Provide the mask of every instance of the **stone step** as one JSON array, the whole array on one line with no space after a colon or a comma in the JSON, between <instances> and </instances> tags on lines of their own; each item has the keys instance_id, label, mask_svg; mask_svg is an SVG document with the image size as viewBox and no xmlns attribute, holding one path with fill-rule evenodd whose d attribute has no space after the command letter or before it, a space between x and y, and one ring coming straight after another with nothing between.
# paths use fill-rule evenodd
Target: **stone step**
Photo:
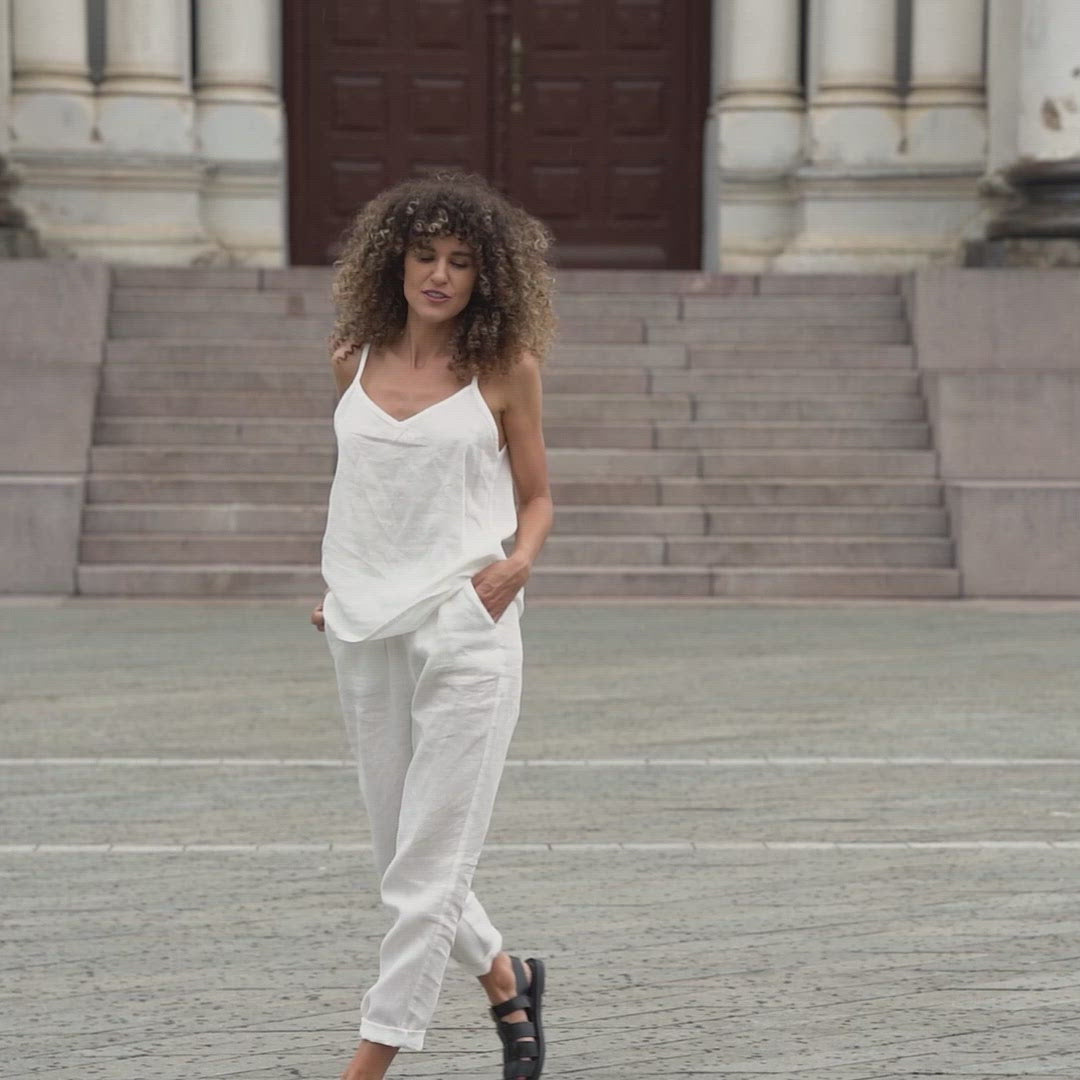
<instances>
[{"instance_id":1,"label":"stone step","mask_svg":"<svg viewBox=\"0 0 1080 1080\"><path fill-rule=\"evenodd\" d=\"M817 565L862 566L951 567L954 562L954 544L948 537L891 538L869 537L795 537L742 536L738 537L705 537L697 538L669 537L666 542L667 562L671 565L718 566L813 566Z\"/></svg>"},{"instance_id":2,"label":"stone step","mask_svg":"<svg viewBox=\"0 0 1080 1080\"><path fill-rule=\"evenodd\" d=\"M128 264L111 266L111 282L113 291L126 288L157 288L180 289L187 288L225 290L255 290L266 286L265 272L258 268L220 267L186 267ZM311 288L318 287L318 282L325 278L328 287L332 276L332 268L313 268L317 274L307 274L308 268L288 268L295 281L301 278L294 273L297 269Z\"/></svg>"},{"instance_id":3,"label":"stone step","mask_svg":"<svg viewBox=\"0 0 1080 1080\"><path fill-rule=\"evenodd\" d=\"M578 319L619 315L662 320L744 317L784 319L869 318L898 318L904 315L904 299L898 295L834 297L739 296L734 298L714 295L683 296L649 292L635 293L576 293L556 295L555 306L559 318ZM114 313L142 312L203 314L220 313L290 316L314 315L329 316L336 310L329 289L309 290L234 290L125 287L113 290L109 310Z\"/></svg>"},{"instance_id":4,"label":"stone step","mask_svg":"<svg viewBox=\"0 0 1080 1080\"><path fill-rule=\"evenodd\" d=\"M733 344L724 347L690 348L684 344L599 343L557 341L543 371L546 388L551 377L575 373L592 376L598 368L615 372L632 368L664 372L688 368L727 368L759 371L774 368L789 370L836 367L875 369L885 367L914 368L914 353L911 344L881 343L852 344L842 342L812 348L798 341ZM113 364L138 364L149 370L179 368L246 374L261 370L286 370L332 381L329 348L322 341L283 344L221 341L183 342L134 338L107 341L105 371Z\"/></svg>"},{"instance_id":5,"label":"stone step","mask_svg":"<svg viewBox=\"0 0 1080 1080\"><path fill-rule=\"evenodd\" d=\"M306 315L328 316L333 314L334 307L328 284L325 290L243 290L239 289L136 287L114 288L110 300L110 313L166 313L301 316Z\"/></svg>"},{"instance_id":6,"label":"stone step","mask_svg":"<svg viewBox=\"0 0 1080 1080\"><path fill-rule=\"evenodd\" d=\"M822 478L844 476L868 478L893 478L903 476L935 476L936 463L934 451L917 449L813 450L687 450L579 448L551 448L548 454L552 479L599 477L604 479L735 476L764 477L771 480L805 478L817 475ZM274 445L291 442L305 449L315 445L302 439L271 440Z\"/></svg>"},{"instance_id":7,"label":"stone step","mask_svg":"<svg viewBox=\"0 0 1080 1080\"><path fill-rule=\"evenodd\" d=\"M181 502L315 503L328 498L331 476L266 475L262 476L234 475L180 476L128 473L121 474L93 473L87 479L87 501L91 503L108 502ZM725 452L721 455L701 454L703 461L684 462L683 475L703 473L710 476L753 475L761 476L834 475L869 476L932 475L935 464L932 451L869 451ZM570 461L551 461L552 477L578 474L599 463L579 457L590 451L575 451ZM638 476L653 462L624 462L624 469L636 468ZM635 456L638 452L632 450L618 452L620 460ZM657 469L653 475L671 475L675 469Z\"/></svg>"},{"instance_id":8,"label":"stone step","mask_svg":"<svg viewBox=\"0 0 1080 1080\"><path fill-rule=\"evenodd\" d=\"M656 502L663 505L703 505L741 507L811 508L864 506L868 507L943 506L944 501L941 481L875 478L809 479L662 477L655 482L658 488ZM589 501L585 497L617 482L608 480L599 484L586 481L563 481L577 497L566 501L577 503L607 501L593 497ZM641 503L653 500L639 499L624 499Z\"/></svg>"},{"instance_id":9,"label":"stone step","mask_svg":"<svg viewBox=\"0 0 1080 1080\"><path fill-rule=\"evenodd\" d=\"M630 365L614 367L549 368L544 375L545 396L558 393L629 393L636 392L763 395L767 394L829 394L868 395L918 392L919 376L915 370L902 370L898 363L891 371L875 367L846 367L836 364L832 370L788 368L765 355L755 364L744 361L745 367L705 367L689 370L684 366L647 368ZM335 398L337 393L329 367L305 370L263 365L254 356L249 363L207 365L198 369L195 385L188 386L179 370L164 357L158 367L138 367L150 381L150 386L130 386L130 392L153 389L199 390L198 379L221 379L212 385L219 390L289 389L291 373L311 381L307 384L313 392L325 389ZM129 371L137 366L108 364L103 367L104 392L128 392L123 383L117 388L109 371ZM173 371L177 372L178 385L171 381Z\"/></svg>"},{"instance_id":10,"label":"stone step","mask_svg":"<svg viewBox=\"0 0 1080 1080\"><path fill-rule=\"evenodd\" d=\"M927 408L922 397L914 394L865 396L845 395L811 398L801 395L786 396L777 394L767 397L702 395L694 395L694 419L701 421L713 420L734 421L822 421L826 420L879 421L925 420Z\"/></svg>"},{"instance_id":11,"label":"stone step","mask_svg":"<svg viewBox=\"0 0 1080 1080\"><path fill-rule=\"evenodd\" d=\"M827 371L792 370L764 361L760 369L699 370L655 371L649 379L651 393L681 392L699 395L740 395L749 396L793 394L815 396L834 394L864 396L884 394L915 394L919 392L919 375L913 371L831 370Z\"/></svg>"},{"instance_id":12,"label":"stone step","mask_svg":"<svg viewBox=\"0 0 1080 1080\"><path fill-rule=\"evenodd\" d=\"M151 416L181 418L215 417L220 418L317 418L328 423L338 400L336 388L328 385L317 391L295 390L269 390L256 394L243 390L154 390L119 393L104 392L99 396L97 415L102 418ZM544 417L556 426L563 421L593 420L599 422L608 420L691 419L691 402L689 394L544 394Z\"/></svg>"},{"instance_id":13,"label":"stone step","mask_svg":"<svg viewBox=\"0 0 1080 1080\"><path fill-rule=\"evenodd\" d=\"M293 316L265 315L255 319L248 315L225 312L203 313L196 319L185 313L115 312L108 317L108 334L110 338L168 339L186 341L226 341L237 339L306 343L309 347L323 349L328 356L327 344L334 325L330 315L299 315ZM562 342L645 343L643 319L628 316L620 318L593 318L582 320L565 320L559 325Z\"/></svg>"},{"instance_id":14,"label":"stone step","mask_svg":"<svg viewBox=\"0 0 1080 1080\"><path fill-rule=\"evenodd\" d=\"M580 292L629 293L665 292L684 294L745 295L865 295L894 294L900 292L900 281L897 275L881 274L812 273L716 274L692 271L559 270L556 274L558 292L563 294Z\"/></svg>"},{"instance_id":15,"label":"stone step","mask_svg":"<svg viewBox=\"0 0 1080 1080\"><path fill-rule=\"evenodd\" d=\"M718 452L704 449L698 451L700 476L752 476L772 478L819 477L862 477L937 476L937 454L931 449L893 449L831 450L819 449L779 450L726 450ZM626 469L634 468L633 450L619 455ZM566 462L567 467L579 467L578 460ZM674 470L664 470L670 475Z\"/></svg>"},{"instance_id":16,"label":"stone step","mask_svg":"<svg viewBox=\"0 0 1080 1080\"><path fill-rule=\"evenodd\" d=\"M959 571L952 568L856 568L832 566L772 568L645 567L610 565L599 567L537 566L526 587L526 606L531 598L572 596L577 598L625 596L667 598L712 596L778 598L811 597L890 598L959 597ZM77 590L81 595L166 597L172 596L229 597L309 596L316 601L327 590L317 567L285 564L251 567L237 563L184 566L150 564L82 565L77 566Z\"/></svg>"},{"instance_id":17,"label":"stone step","mask_svg":"<svg viewBox=\"0 0 1080 1080\"><path fill-rule=\"evenodd\" d=\"M123 473L142 473L160 475L183 473L201 476L225 473L239 475L260 474L313 476L332 476L335 463L335 449L330 439L321 448L297 446L271 446L255 447L247 445L95 445L90 449L90 465L92 474Z\"/></svg>"},{"instance_id":18,"label":"stone step","mask_svg":"<svg viewBox=\"0 0 1080 1080\"><path fill-rule=\"evenodd\" d=\"M775 393L765 397L678 393L611 393L595 394L545 394L545 423L550 429L582 421L722 421L813 420L816 413L822 419L872 420L877 419L910 419L923 415L923 399L916 394L870 395L834 395L809 398L804 395ZM99 397L97 414L100 419L151 417L182 420L206 418L228 421L241 418L282 419L312 419L328 424L338 400L336 390L325 387L319 390L266 390L258 394L241 390L147 390L124 392L104 391Z\"/></svg>"},{"instance_id":19,"label":"stone step","mask_svg":"<svg viewBox=\"0 0 1080 1080\"><path fill-rule=\"evenodd\" d=\"M907 598L960 597L960 572L954 567L928 568L914 567L862 568L818 566L811 567L735 568L711 568L712 595L732 598L745 597L796 599L801 598ZM558 579L551 587L561 587L564 581ZM626 595L633 595L628 588Z\"/></svg>"},{"instance_id":20,"label":"stone step","mask_svg":"<svg viewBox=\"0 0 1080 1080\"><path fill-rule=\"evenodd\" d=\"M276 290L247 292L198 289L143 289L129 288L114 291L110 308L111 313L255 314L265 316L318 316L329 318L334 314L335 306L329 291ZM581 294L555 297L555 310L560 319L579 320L619 316L676 320L682 317L681 302L676 294ZM882 297L865 300L853 309L867 315L896 314L899 298ZM836 305L838 301L809 299L811 309L818 304ZM816 317L812 309L807 316Z\"/></svg>"},{"instance_id":21,"label":"stone step","mask_svg":"<svg viewBox=\"0 0 1080 1080\"><path fill-rule=\"evenodd\" d=\"M894 515L913 508L944 512L941 483L879 480L867 481L759 481L662 478L657 480L553 481L552 494L560 518L579 506L591 505L593 509L654 506L707 508L712 515L771 512L811 516L825 508L848 511L863 509L878 522L899 520ZM236 533L321 534L324 529L327 509L326 500L320 502L255 504L232 501L215 503L91 502L84 509L83 534L232 534ZM917 520L936 533L937 516ZM730 522L713 528L712 532L728 532ZM769 531L763 525L754 531Z\"/></svg>"},{"instance_id":22,"label":"stone step","mask_svg":"<svg viewBox=\"0 0 1080 1080\"><path fill-rule=\"evenodd\" d=\"M918 508L874 507L870 508L772 507L736 507L705 504L690 506L666 505L622 506L570 505L560 505L552 534L603 535L638 534L671 535L693 534L718 539L783 535L827 537L940 537L947 536L948 514L944 507Z\"/></svg>"},{"instance_id":23,"label":"stone step","mask_svg":"<svg viewBox=\"0 0 1080 1080\"><path fill-rule=\"evenodd\" d=\"M560 399L589 401L648 396L657 399L678 394L688 400L693 394L699 418L740 418L745 410L745 419L834 417L912 419L924 416L923 398L911 387L899 392L887 388L879 392L871 385L866 393L841 393L824 389L811 396L804 390L779 389L761 394L723 392L727 381L710 377L703 388L695 392L688 386L649 393L649 374L639 369L626 370L605 368L584 372L552 373L545 376L545 405ZM328 391L335 405L338 393L328 373L257 367L248 372L237 369L154 368L131 364L107 364L102 370L101 389L106 400L154 391L176 394L233 394L256 399L306 395L317 399L324 410Z\"/></svg>"},{"instance_id":24,"label":"stone step","mask_svg":"<svg viewBox=\"0 0 1080 1080\"><path fill-rule=\"evenodd\" d=\"M908 343L910 339L909 324L904 320L859 320L816 322L797 321L781 322L770 319L731 318L727 320L705 319L675 322L650 321L646 323L646 336L641 340L650 344L684 344L690 346L717 346L721 344L758 343L770 346L783 342L801 342L810 350L825 345L864 343ZM573 340L568 334L565 340Z\"/></svg>"},{"instance_id":25,"label":"stone step","mask_svg":"<svg viewBox=\"0 0 1080 1080\"><path fill-rule=\"evenodd\" d=\"M943 507L914 509L890 507L858 508L783 507L751 508L723 506L641 505L564 505L560 507L551 535L604 535L705 536L724 539L791 534L798 537L941 537L947 534L947 513ZM246 516L222 519L222 506L188 506L186 516L168 513L169 507L158 504L117 506L110 504L111 513L95 514L96 522L86 530L87 535L111 536L143 533L240 536L246 531L238 524L258 516L263 523L259 535L319 536L325 524L325 506L297 522L295 511L278 518L266 509L257 516L253 507L245 507ZM143 520L151 510L163 511L151 517L155 527L148 529L123 523ZM292 522L287 531L283 524L270 525L270 521ZM218 528L223 522L232 523L230 528Z\"/></svg>"},{"instance_id":26,"label":"stone step","mask_svg":"<svg viewBox=\"0 0 1080 1080\"><path fill-rule=\"evenodd\" d=\"M596 410L598 418L578 421L550 418L544 425L544 440L549 449L622 448L644 450L702 448L762 449L927 448L932 444L928 423L904 420L830 421L793 420L767 421L708 419L679 421L621 421L604 415L614 410L603 404ZM205 442L237 444L264 442L279 443L274 432L280 432L282 440L320 448L333 444L329 422L259 417L209 417L205 419L179 420L163 417L158 428L134 428L140 417L107 418L95 422L95 444L194 445Z\"/></svg>"},{"instance_id":27,"label":"stone step","mask_svg":"<svg viewBox=\"0 0 1080 1080\"><path fill-rule=\"evenodd\" d=\"M836 345L830 348L809 348L794 341L783 344L774 341L762 346L729 346L722 348L687 348L686 368L695 369L727 369L740 370L781 369L791 371L807 369L864 369L868 372L884 369L906 369L915 372L914 351L910 344L896 344ZM667 369L659 368L658 374Z\"/></svg>"},{"instance_id":28,"label":"stone step","mask_svg":"<svg viewBox=\"0 0 1080 1080\"><path fill-rule=\"evenodd\" d=\"M578 270L558 269L555 273L559 292L632 292L715 293L719 295L817 295L892 294L900 291L900 277L895 274L811 273L716 274L690 270ZM242 268L220 268L119 265L112 268L112 283L115 288L304 289L329 289L333 276L332 267Z\"/></svg>"},{"instance_id":29,"label":"stone step","mask_svg":"<svg viewBox=\"0 0 1080 1080\"><path fill-rule=\"evenodd\" d=\"M256 564L279 563L319 564L321 557L322 528L307 534L270 534L266 533L222 535L204 534L85 534L81 540L79 560L84 563L160 563L167 564L222 563ZM661 537L602 536L549 536L538 561L570 565L594 565L607 560L638 565L660 565L663 561L664 541Z\"/></svg>"},{"instance_id":30,"label":"stone step","mask_svg":"<svg viewBox=\"0 0 1080 1080\"><path fill-rule=\"evenodd\" d=\"M904 299L898 295L856 296L842 298L830 297L769 296L737 297L683 296L679 302L679 316L682 320L745 318L767 318L782 321L788 320L873 319L900 319L905 317ZM573 302L584 310L585 304L593 302L593 298L573 297ZM642 316L651 320L659 317L655 313L642 311ZM597 298L596 305L598 311L603 305Z\"/></svg>"},{"instance_id":31,"label":"stone step","mask_svg":"<svg viewBox=\"0 0 1080 1080\"><path fill-rule=\"evenodd\" d=\"M698 401L695 407L701 421L717 421L733 423L846 421L850 423L895 422L916 422L925 420L925 405L921 398L898 396L894 397L808 400L741 398ZM100 444L90 449L92 466L109 471L125 471L135 467L136 458L126 455L132 443L122 440L114 445ZM174 470L182 466L167 464L178 459L175 439L153 439L161 430L160 426L147 432L149 445L138 446L139 450L151 452L160 451L160 456L146 460L165 462L160 467ZM226 448L228 444L219 444L217 449L182 446L194 452L189 461L193 464L213 453L222 464L211 467L210 471L221 471L228 467L229 455L242 452L244 447ZM248 467L265 471L292 471L293 464L284 469L262 463L268 461L264 450L248 450ZM332 442L326 434L312 431L312 439L329 448ZM561 427L558 423L545 425L549 429ZM157 422L162 426L167 418L157 418ZM231 421L214 421L219 424L227 424Z\"/></svg>"},{"instance_id":32,"label":"stone step","mask_svg":"<svg viewBox=\"0 0 1080 1080\"><path fill-rule=\"evenodd\" d=\"M328 504L323 502L260 505L240 502L200 503L145 502L133 503L88 503L84 509L83 536L112 535L217 535L221 536L257 534L321 536L325 528Z\"/></svg>"},{"instance_id":33,"label":"stone step","mask_svg":"<svg viewBox=\"0 0 1080 1080\"><path fill-rule=\"evenodd\" d=\"M332 382L330 352L326 342L297 342L285 344L217 341L185 342L132 338L106 342L106 370L112 364L138 364L149 370L178 367L216 372L227 370L243 374L261 370L289 370ZM545 385L551 376L582 369L581 375L594 375L596 368L615 370L658 368L686 368L687 348L681 345L647 345L639 343L625 343L613 345L557 342L544 368ZM879 346L868 346L875 352Z\"/></svg>"},{"instance_id":34,"label":"stone step","mask_svg":"<svg viewBox=\"0 0 1080 1080\"><path fill-rule=\"evenodd\" d=\"M817 423L810 421L771 422L767 421L747 421L727 422L701 419L689 423L657 422L650 425L653 436L651 444L637 439L631 425L608 424L596 431L611 435L611 442L593 441L592 445L654 446L661 449L678 448L786 449L791 448L824 449L859 448L889 449L896 448L928 448L932 445L929 424L905 421L839 422ZM553 435L568 431L565 426L555 426ZM573 443L579 446L589 445L585 438ZM551 445L561 445L554 437Z\"/></svg>"},{"instance_id":35,"label":"stone step","mask_svg":"<svg viewBox=\"0 0 1080 1080\"><path fill-rule=\"evenodd\" d=\"M868 565L937 566L952 564L952 542L940 537L899 538L890 536L859 537L814 536L792 537L757 536L682 538L668 534L639 536L613 533L550 535L536 565L593 565L611 561L641 565L813 565L826 561L839 565L863 566ZM212 563L271 564L291 563L319 565L321 557L321 535L265 534L227 536L159 534L86 535L81 539L79 559L85 564L150 563L173 564Z\"/></svg>"},{"instance_id":36,"label":"stone step","mask_svg":"<svg viewBox=\"0 0 1080 1080\"><path fill-rule=\"evenodd\" d=\"M559 329L562 345L576 342L710 345L743 342L802 342L808 346L833 344L909 342L909 327L905 319L870 319L850 318L777 320L769 317L739 317L674 321L646 319L640 315L600 316L562 319ZM326 349L333 321L329 315L263 315L254 320L250 315L227 312L207 312L194 319L190 313L114 312L108 318L109 338L160 338L206 341L219 341L242 337L251 340L296 341Z\"/></svg>"}]
</instances>

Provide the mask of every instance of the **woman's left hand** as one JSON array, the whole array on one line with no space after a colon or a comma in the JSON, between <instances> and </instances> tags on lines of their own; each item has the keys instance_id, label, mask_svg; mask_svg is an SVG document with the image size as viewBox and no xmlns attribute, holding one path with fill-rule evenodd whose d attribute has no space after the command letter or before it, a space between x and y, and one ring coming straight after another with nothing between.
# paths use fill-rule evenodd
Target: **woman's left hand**
<instances>
[{"instance_id":1,"label":"woman's left hand","mask_svg":"<svg viewBox=\"0 0 1080 1080\"><path fill-rule=\"evenodd\" d=\"M511 557L488 564L472 580L475 591L494 620L498 621L518 592L525 584L529 576L529 566L518 559Z\"/></svg>"}]
</instances>

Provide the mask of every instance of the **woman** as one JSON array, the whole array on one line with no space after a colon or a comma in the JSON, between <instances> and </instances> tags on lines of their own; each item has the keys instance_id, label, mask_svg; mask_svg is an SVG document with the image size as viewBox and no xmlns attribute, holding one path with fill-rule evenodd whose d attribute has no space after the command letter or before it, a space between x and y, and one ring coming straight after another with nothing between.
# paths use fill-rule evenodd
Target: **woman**
<instances>
[{"instance_id":1,"label":"woman","mask_svg":"<svg viewBox=\"0 0 1080 1080\"><path fill-rule=\"evenodd\" d=\"M361 1001L360 1045L342 1080L381 1080L399 1048L421 1050L449 956L480 979L503 1046L504 1080L538 1080L545 1057L541 1013L545 965L502 952L502 937L470 888L520 707L524 586L554 520L542 431L540 369L554 331L546 228L475 177L455 175L403 182L370 201L351 223L336 270L333 368L341 396L334 413L338 455L322 549L322 574L329 589L311 622L325 631L371 830L381 899L394 918L380 948L379 977ZM516 533L513 551L507 556L501 543Z\"/></svg>"}]
</instances>

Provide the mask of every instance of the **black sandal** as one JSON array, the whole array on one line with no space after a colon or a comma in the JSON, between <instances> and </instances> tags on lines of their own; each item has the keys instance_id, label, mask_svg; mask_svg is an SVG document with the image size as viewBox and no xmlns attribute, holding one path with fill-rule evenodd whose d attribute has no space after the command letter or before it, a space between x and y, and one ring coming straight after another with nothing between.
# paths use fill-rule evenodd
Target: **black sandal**
<instances>
[{"instance_id":1,"label":"black sandal","mask_svg":"<svg viewBox=\"0 0 1080 1080\"><path fill-rule=\"evenodd\" d=\"M545 1048L541 1019L541 1001L544 990L545 970L543 961L532 957L525 960L532 970L532 983L528 984L524 966L517 956L511 955L510 959L515 974L517 994L513 997L489 1008L496 1025L497 1031L503 1044L503 1080L539 1080L544 1062ZM508 1023L500 1018L516 1010L525 1010L528 1020Z\"/></svg>"}]
</instances>

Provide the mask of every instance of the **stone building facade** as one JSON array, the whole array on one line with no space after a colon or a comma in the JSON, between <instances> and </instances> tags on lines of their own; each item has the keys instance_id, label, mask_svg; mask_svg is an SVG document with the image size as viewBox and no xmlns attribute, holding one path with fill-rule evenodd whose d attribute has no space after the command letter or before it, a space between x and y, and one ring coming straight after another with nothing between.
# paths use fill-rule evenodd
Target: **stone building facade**
<instances>
[{"instance_id":1,"label":"stone building facade","mask_svg":"<svg viewBox=\"0 0 1080 1080\"><path fill-rule=\"evenodd\" d=\"M1071 0L559 0L18 0L0 0L0 231L6 252L159 264L269 266L331 261L331 237L351 206L404 171L458 164L487 174L536 212L551 218L570 265L686 267L736 271L903 270L931 263L1075 263L1076 195L1080 181L1080 3Z\"/></svg>"}]
</instances>

